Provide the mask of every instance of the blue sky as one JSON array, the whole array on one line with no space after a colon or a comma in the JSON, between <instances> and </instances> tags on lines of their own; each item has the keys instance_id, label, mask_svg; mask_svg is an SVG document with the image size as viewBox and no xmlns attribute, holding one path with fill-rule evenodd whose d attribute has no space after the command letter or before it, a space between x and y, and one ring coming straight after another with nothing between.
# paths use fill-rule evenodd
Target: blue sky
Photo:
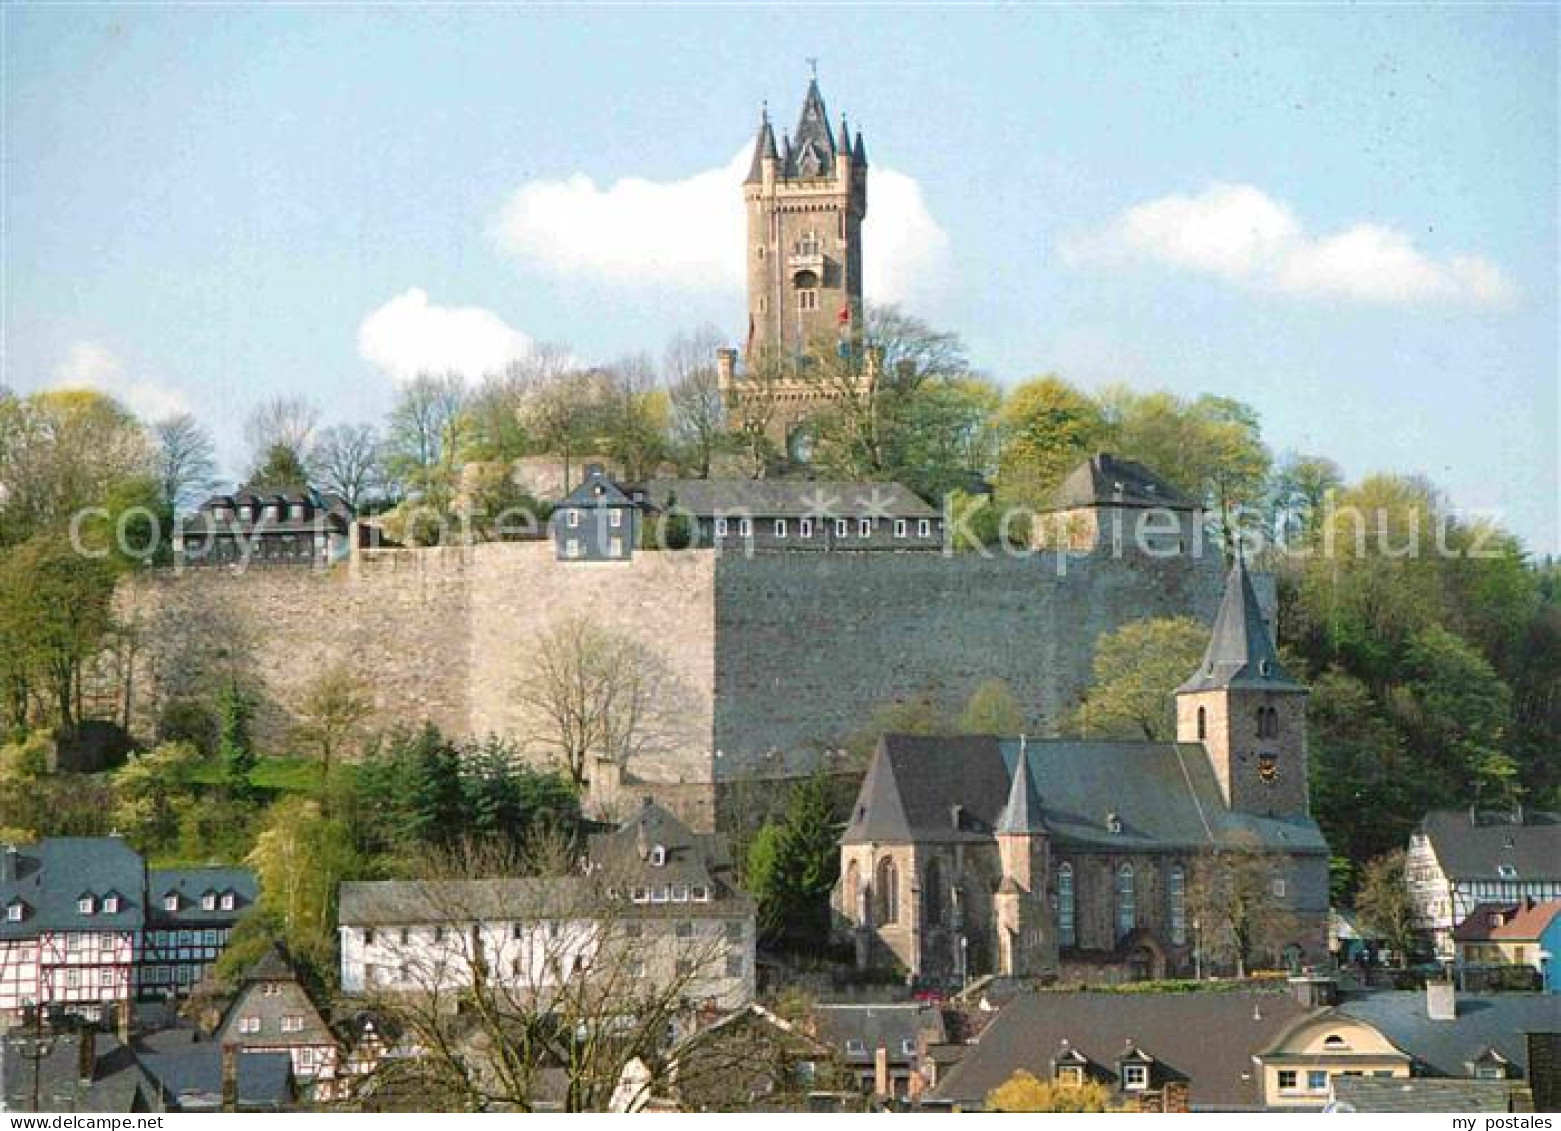
<instances>
[{"instance_id":1,"label":"blue sky","mask_svg":"<svg viewBox=\"0 0 1561 1131\"><path fill-rule=\"evenodd\" d=\"M69 7L5 5L5 380L22 391L81 380L112 388L149 413L187 404L213 427L235 472L245 409L270 392L307 393L336 421L375 417L388 405L397 376L433 360L473 369L547 340L592 360L661 347L674 331L713 322L737 338L746 322L736 280L735 159L749 142L761 99L789 126L815 55L829 108L866 130L871 159L868 298L891 298L965 338L977 367L1006 382L1053 370L1090 387L1109 382L1238 396L1258 408L1273 446L1331 455L1354 477L1377 469L1425 471L1465 507L1498 508L1536 550L1558 549L1557 7L577 8Z\"/></svg>"}]
</instances>

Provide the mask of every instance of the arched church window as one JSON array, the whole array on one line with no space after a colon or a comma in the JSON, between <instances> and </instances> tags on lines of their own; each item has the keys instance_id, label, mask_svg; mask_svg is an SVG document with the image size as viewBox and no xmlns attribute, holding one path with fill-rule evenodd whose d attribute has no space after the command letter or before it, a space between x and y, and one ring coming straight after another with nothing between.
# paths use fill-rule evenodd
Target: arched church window
<instances>
[{"instance_id":1,"label":"arched church window","mask_svg":"<svg viewBox=\"0 0 1561 1131\"><path fill-rule=\"evenodd\" d=\"M892 858L885 855L877 866L874 881L874 922L881 925L895 923L898 918L898 881L897 868Z\"/></svg>"},{"instance_id":2,"label":"arched church window","mask_svg":"<svg viewBox=\"0 0 1561 1131\"><path fill-rule=\"evenodd\" d=\"M1116 916L1117 934L1120 939L1136 928L1136 896L1134 871L1131 865L1124 863L1118 868L1116 879Z\"/></svg>"},{"instance_id":3,"label":"arched church window","mask_svg":"<svg viewBox=\"0 0 1561 1131\"><path fill-rule=\"evenodd\" d=\"M1185 898L1186 890L1184 869L1179 865L1173 865L1168 874L1167 880L1170 938L1173 945L1181 946L1186 944L1186 905Z\"/></svg>"},{"instance_id":4,"label":"arched church window","mask_svg":"<svg viewBox=\"0 0 1561 1131\"><path fill-rule=\"evenodd\" d=\"M943 920L944 890L941 865L935 857L928 862L924 875L922 895L923 918L926 926L933 927L941 925Z\"/></svg>"},{"instance_id":5,"label":"arched church window","mask_svg":"<svg viewBox=\"0 0 1561 1131\"><path fill-rule=\"evenodd\" d=\"M1202 741L1207 738L1207 712L1205 707L1200 705L1197 710L1196 732L1198 740Z\"/></svg>"},{"instance_id":6,"label":"arched church window","mask_svg":"<svg viewBox=\"0 0 1561 1131\"><path fill-rule=\"evenodd\" d=\"M1057 877L1059 943L1064 946L1074 946L1076 941L1074 874L1070 863L1064 862L1058 866Z\"/></svg>"}]
</instances>

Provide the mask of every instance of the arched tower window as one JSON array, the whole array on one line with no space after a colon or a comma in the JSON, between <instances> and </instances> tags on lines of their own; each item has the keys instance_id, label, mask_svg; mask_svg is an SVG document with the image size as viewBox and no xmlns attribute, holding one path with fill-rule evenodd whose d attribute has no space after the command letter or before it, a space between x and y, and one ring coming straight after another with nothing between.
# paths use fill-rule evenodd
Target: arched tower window
<instances>
[{"instance_id":1,"label":"arched tower window","mask_svg":"<svg viewBox=\"0 0 1561 1131\"><path fill-rule=\"evenodd\" d=\"M877 865L874 882L875 924L894 924L898 918L898 881L897 868L892 858L885 855Z\"/></svg>"},{"instance_id":2,"label":"arched tower window","mask_svg":"<svg viewBox=\"0 0 1561 1131\"><path fill-rule=\"evenodd\" d=\"M922 894L922 906L925 926L932 927L941 925L943 921L944 889L941 865L935 857L928 862L924 875Z\"/></svg>"},{"instance_id":3,"label":"arched tower window","mask_svg":"<svg viewBox=\"0 0 1561 1131\"><path fill-rule=\"evenodd\" d=\"M1059 944L1065 946L1072 946L1076 944L1074 875L1073 869L1070 863L1064 862L1059 865L1057 875Z\"/></svg>"},{"instance_id":4,"label":"arched tower window","mask_svg":"<svg viewBox=\"0 0 1561 1131\"><path fill-rule=\"evenodd\" d=\"M1134 870L1130 864L1123 863L1118 870L1116 877L1116 914L1117 934L1120 939L1136 928L1136 896Z\"/></svg>"},{"instance_id":5,"label":"arched tower window","mask_svg":"<svg viewBox=\"0 0 1561 1131\"><path fill-rule=\"evenodd\" d=\"M1185 873L1181 865L1173 865L1168 874L1167 883L1170 940L1174 946L1185 946L1187 934L1186 928Z\"/></svg>"},{"instance_id":6,"label":"arched tower window","mask_svg":"<svg viewBox=\"0 0 1561 1131\"><path fill-rule=\"evenodd\" d=\"M1205 706L1200 705L1197 709L1196 728L1197 739L1203 742L1207 737L1207 712Z\"/></svg>"}]
</instances>

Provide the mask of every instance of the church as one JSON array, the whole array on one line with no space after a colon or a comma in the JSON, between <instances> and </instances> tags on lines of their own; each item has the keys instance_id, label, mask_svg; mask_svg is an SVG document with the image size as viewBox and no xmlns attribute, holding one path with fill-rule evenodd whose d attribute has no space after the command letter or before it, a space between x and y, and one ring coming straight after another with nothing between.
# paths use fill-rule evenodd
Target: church
<instances>
[{"instance_id":1,"label":"church","mask_svg":"<svg viewBox=\"0 0 1561 1131\"><path fill-rule=\"evenodd\" d=\"M1187 976L1231 966L1232 904L1246 906L1249 958L1298 964L1325 958L1329 851L1308 806L1306 689L1284 671L1244 562L1238 561L1229 575L1203 662L1176 694L1177 737L1175 742L1001 739L992 735L884 736L870 764L840 843L840 878L833 899L837 936L853 945L858 969L896 972L923 984L956 984L982 974L1095 981Z\"/></svg>"}]
</instances>

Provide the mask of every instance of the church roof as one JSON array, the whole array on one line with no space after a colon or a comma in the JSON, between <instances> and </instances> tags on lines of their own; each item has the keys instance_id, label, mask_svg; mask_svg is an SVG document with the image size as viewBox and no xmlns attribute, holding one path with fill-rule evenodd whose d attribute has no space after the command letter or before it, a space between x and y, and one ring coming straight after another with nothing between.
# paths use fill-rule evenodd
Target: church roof
<instances>
[{"instance_id":1,"label":"church roof","mask_svg":"<svg viewBox=\"0 0 1561 1131\"><path fill-rule=\"evenodd\" d=\"M1317 824L1307 816L1265 817L1227 809L1206 753L1198 744L1051 740L1023 744L1033 793L1026 797L1027 822L1047 830L1055 846L1129 852L1218 846L1309 853L1327 851ZM986 736L885 735L872 760L843 839L845 843L988 842L998 830L1010 805L1021 742Z\"/></svg>"},{"instance_id":2,"label":"church roof","mask_svg":"<svg viewBox=\"0 0 1561 1131\"><path fill-rule=\"evenodd\" d=\"M816 78L810 81L800 113L784 175L788 177L827 177L833 173L835 157L838 151L822 96Z\"/></svg>"},{"instance_id":3,"label":"church roof","mask_svg":"<svg viewBox=\"0 0 1561 1131\"><path fill-rule=\"evenodd\" d=\"M1229 575L1205 655L1196 673L1178 689L1179 693L1189 693L1219 688L1297 692L1304 690L1284 669L1276 651L1244 561L1239 558Z\"/></svg>"},{"instance_id":4,"label":"church roof","mask_svg":"<svg viewBox=\"0 0 1561 1131\"><path fill-rule=\"evenodd\" d=\"M1140 463L1102 451L1091 457L1068 474L1047 498L1044 510L1063 510L1089 506L1111 506L1141 508L1164 508L1177 511L1192 511L1198 509L1198 503Z\"/></svg>"}]
</instances>

